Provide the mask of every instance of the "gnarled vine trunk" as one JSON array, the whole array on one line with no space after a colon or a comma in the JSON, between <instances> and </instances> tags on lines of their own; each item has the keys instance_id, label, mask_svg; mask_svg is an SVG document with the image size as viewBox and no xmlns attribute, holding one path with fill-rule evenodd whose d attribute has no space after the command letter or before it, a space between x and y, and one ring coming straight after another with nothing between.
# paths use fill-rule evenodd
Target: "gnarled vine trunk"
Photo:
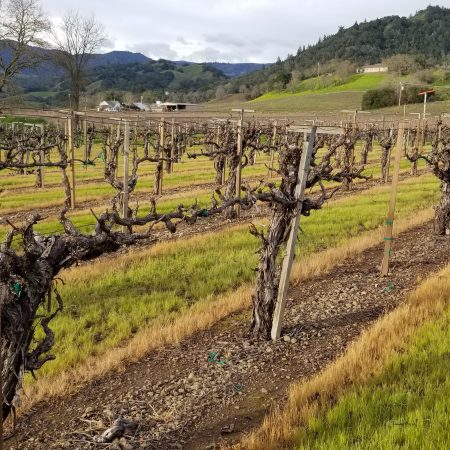
<instances>
[{"instance_id":1,"label":"gnarled vine trunk","mask_svg":"<svg viewBox=\"0 0 450 450\"><path fill-rule=\"evenodd\" d=\"M21 384L24 371L37 369L47 360L52 359L51 354L41 360L31 361L32 354L27 352L32 343L34 332L33 326L39 306L43 304L46 296L51 286L54 274L52 269L46 261L26 261L13 272L7 277L3 273L0 279L0 300L2 307L1 315L2 323L2 343L1 356L3 363L2 387L3 391L3 417L5 418L9 415L17 389ZM54 336L50 335L47 339L52 340ZM48 340L44 345L52 343Z\"/></svg>"},{"instance_id":2,"label":"gnarled vine trunk","mask_svg":"<svg viewBox=\"0 0 450 450\"><path fill-rule=\"evenodd\" d=\"M441 198L438 206L437 206L435 211L434 228L435 233L442 236L450 233L450 183L447 181L441 181Z\"/></svg>"},{"instance_id":3,"label":"gnarled vine trunk","mask_svg":"<svg viewBox=\"0 0 450 450\"><path fill-rule=\"evenodd\" d=\"M253 307L253 317L251 327L251 331L254 336L269 339L271 331L273 314L277 298L280 272L280 263L279 259L280 251L287 240L289 233L293 209L277 205L275 209L267 235L262 238L262 245L258 267L256 283L252 297Z\"/></svg>"},{"instance_id":4,"label":"gnarled vine trunk","mask_svg":"<svg viewBox=\"0 0 450 450\"><path fill-rule=\"evenodd\" d=\"M289 235L291 219L295 210L295 204L282 204L278 203L273 206L273 213L269 229L266 236L253 229L252 233L258 236L262 243L255 286L252 297L253 307L253 317L251 327L251 332L255 337L269 339L271 331L273 315L277 299L280 271L280 252L287 241ZM289 150L280 154L280 171L283 175L280 190L287 199L293 200L301 154L301 148L292 146Z\"/></svg>"}]
</instances>

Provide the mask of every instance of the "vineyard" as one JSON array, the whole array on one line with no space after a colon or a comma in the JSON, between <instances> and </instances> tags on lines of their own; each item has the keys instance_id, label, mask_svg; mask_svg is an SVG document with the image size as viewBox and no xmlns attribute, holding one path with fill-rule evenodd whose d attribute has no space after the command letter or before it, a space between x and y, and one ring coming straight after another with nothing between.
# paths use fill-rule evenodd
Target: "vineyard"
<instances>
[{"instance_id":1,"label":"vineyard","mask_svg":"<svg viewBox=\"0 0 450 450\"><path fill-rule=\"evenodd\" d=\"M60 111L45 116L0 118L0 272L2 385L6 443L11 448L186 448L208 447L215 435L226 444L239 442L243 433L258 427L276 400L286 401L289 383L316 374L333 361L375 320L399 306L420 281L448 264L450 221L450 125L445 117L403 120L353 114L312 119L268 118L240 108L227 117L165 117L123 115L119 118L86 112ZM241 448L259 448L256 436L249 436ZM281 430L264 439L286 439Z\"/></svg>"}]
</instances>

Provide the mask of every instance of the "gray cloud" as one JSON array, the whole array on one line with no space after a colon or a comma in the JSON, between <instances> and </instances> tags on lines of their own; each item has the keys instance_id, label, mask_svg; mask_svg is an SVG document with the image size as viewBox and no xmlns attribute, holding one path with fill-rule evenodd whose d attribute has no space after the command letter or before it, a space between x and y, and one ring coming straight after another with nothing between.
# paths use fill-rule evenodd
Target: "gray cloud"
<instances>
[{"instance_id":1,"label":"gray cloud","mask_svg":"<svg viewBox=\"0 0 450 450\"><path fill-rule=\"evenodd\" d=\"M141 53L153 59L160 59L158 58L167 59L176 59L178 55L172 48L169 44L162 42L140 42L129 47L129 50Z\"/></svg>"},{"instance_id":2,"label":"gray cloud","mask_svg":"<svg viewBox=\"0 0 450 450\"><path fill-rule=\"evenodd\" d=\"M102 46L102 50L107 51L113 50L115 47L116 43L115 39L110 38L106 38L103 42Z\"/></svg>"},{"instance_id":3,"label":"gray cloud","mask_svg":"<svg viewBox=\"0 0 450 450\"><path fill-rule=\"evenodd\" d=\"M370 20L389 15L400 15L407 16L428 5L429 0L379 0L375 2L364 2L360 0L323 0L319 2L315 0L153 0L129 0L125 3L118 0L109 0L106 8L103 0L77 0L76 7L84 14L94 13L98 21L103 24L108 35L114 37L110 43L116 49L139 51L153 58L188 59L199 61L218 59L231 62L274 62L279 55L282 59L289 53L295 53L300 46L315 43L322 35L335 33L340 25L350 26L356 21ZM44 9L53 16L60 16L67 10L74 8L73 2L66 0L42 0Z\"/></svg>"},{"instance_id":4,"label":"gray cloud","mask_svg":"<svg viewBox=\"0 0 450 450\"><path fill-rule=\"evenodd\" d=\"M221 32L216 34L205 34L203 37L205 41L211 43L215 43L223 45L238 47L245 47L246 43L245 39L238 38L230 34Z\"/></svg>"}]
</instances>

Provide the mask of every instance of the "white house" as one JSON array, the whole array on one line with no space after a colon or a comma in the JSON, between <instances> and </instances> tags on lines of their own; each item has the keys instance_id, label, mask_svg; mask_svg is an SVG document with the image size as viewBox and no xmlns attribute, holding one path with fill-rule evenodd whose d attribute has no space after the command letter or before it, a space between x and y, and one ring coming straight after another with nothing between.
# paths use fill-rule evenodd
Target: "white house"
<instances>
[{"instance_id":1,"label":"white house","mask_svg":"<svg viewBox=\"0 0 450 450\"><path fill-rule=\"evenodd\" d=\"M357 69L357 73L375 73L388 72L388 67L382 64L376 64L372 65L368 65Z\"/></svg>"},{"instance_id":2,"label":"white house","mask_svg":"<svg viewBox=\"0 0 450 450\"><path fill-rule=\"evenodd\" d=\"M103 101L98 105L97 110L98 111L102 111L115 112L120 111L121 107L121 106L120 102L114 100L112 101Z\"/></svg>"}]
</instances>

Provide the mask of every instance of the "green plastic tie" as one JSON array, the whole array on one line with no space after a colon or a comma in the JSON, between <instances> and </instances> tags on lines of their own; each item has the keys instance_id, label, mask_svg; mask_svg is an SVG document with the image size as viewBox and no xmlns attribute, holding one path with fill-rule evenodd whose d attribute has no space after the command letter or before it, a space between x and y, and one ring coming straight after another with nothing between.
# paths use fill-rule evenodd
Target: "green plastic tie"
<instances>
[{"instance_id":1,"label":"green plastic tie","mask_svg":"<svg viewBox=\"0 0 450 450\"><path fill-rule=\"evenodd\" d=\"M211 363L215 363L221 366L225 365L226 363L226 361L224 357L222 356L218 358L217 353L213 352L210 352L208 359L208 362Z\"/></svg>"},{"instance_id":2,"label":"green plastic tie","mask_svg":"<svg viewBox=\"0 0 450 450\"><path fill-rule=\"evenodd\" d=\"M22 292L22 287L20 283L16 282L13 285L13 290L15 294L16 294L19 298Z\"/></svg>"},{"instance_id":3,"label":"green plastic tie","mask_svg":"<svg viewBox=\"0 0 450 450\"><path fill-rule=\"evenodd\" d=\"M199 213L199 217L208 217L209 213L207 209L202 209Z\"/></svg>"},{"instance_id":4,"label":"green plastic tie","mask_svg":"<svg viewBox=\"0 0 450 450\"><path fill-rule=\"evenodd\" d=\"M384 240L387 241L391 241L394 239L391 237L385 237Z\"/></svg>"},{"instance_id":5,"label":"green plastic tie","mask_svg":"<svg viewBox=\"0 0 450 450\"><path fill-rule=\"evenodd\" d=\"M386 219L386 224L389 225L393 225L394 221L392 218L392 220L388 219L387 221Z\"/></svg>"}]
</instances>

